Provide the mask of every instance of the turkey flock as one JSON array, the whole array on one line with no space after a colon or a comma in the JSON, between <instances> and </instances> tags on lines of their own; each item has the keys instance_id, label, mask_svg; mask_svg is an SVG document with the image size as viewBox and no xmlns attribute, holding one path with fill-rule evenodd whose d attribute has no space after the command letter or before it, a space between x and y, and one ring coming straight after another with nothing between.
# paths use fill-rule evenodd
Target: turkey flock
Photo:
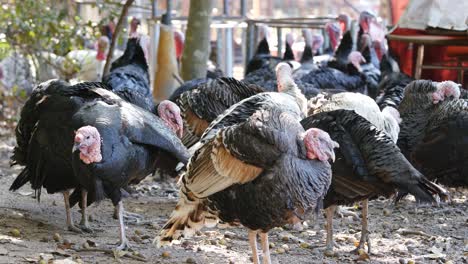
<instances>
[{"instance_id":1,"label":"turkey flock","mask_svg":"<svg viewBox=\"0 0 468 264\"><path fill-rule=\"evenodd\" d=\"M186 82L167 100L155 103L151 96L146 47L138 37L130 39L122 56L113 62L110 73L100 82L85 82L72 85L62 80L50 80L37 86L23 107L16 131L16 145L11 161L24 167L9 189L14 191L29 183L39 201L43 187L49 193L63 193L67 226L70 231L92 232L93 228L88 222L87 207L106 198L112 200L119 225L120 242L117 248L122 250L131 247L126 237L124 220L133 217L124 208L122 199L128 187L140 183L147 175L157 173L178 179L179 199L171 215L155 238L157 246L170 245L174 240L187 239L205 226L213 227L219 222L243 226L247 229L253 263L260 263L256 242L259 235L263 263L271 263L268 234L271 229L289 224L295 227L323 209L326 217L326 254L333 254L334 245L332 219L336 210L347 213L343 206L361 202L362 216L360 240L356 250L371 250L368 226L368 201L383 196L392 198L395 204L407 195L414 195L417 204L442 205L450 200L450 194L442 187L467 187L468 182L468 93L452 81L415 80L401 72L382 40L371 40L369 25L376 18L364 11L359 18L360 29L354 44L347 16L338 16L338 23L328 23L326 30L330 36L331 47L319 55L320 38L314 38L310 30L303 30L305 48L299 61L291 50L292 37L286 37L286 51L283 57L271 56L266 32L247 68L243 80L226 77L196 79ZM81 222L77 225L72 218L71 210L76 204L81 208ZM328 57L318 63L314 59L315 55Z\"/></svg>"}]
</instances>

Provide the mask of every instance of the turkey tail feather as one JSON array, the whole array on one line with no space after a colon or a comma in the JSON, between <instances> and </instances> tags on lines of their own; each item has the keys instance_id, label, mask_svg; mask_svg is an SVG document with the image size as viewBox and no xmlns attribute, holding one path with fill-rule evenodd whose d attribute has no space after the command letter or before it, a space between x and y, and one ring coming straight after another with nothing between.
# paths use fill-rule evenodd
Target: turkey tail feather
<instances>
[{"instance_id":1,"label":"turkey tail feather","mask_svg":"<svg viewBox=\"0 0 468 264\"><path fill-rule=\"evenodd\" d=\"M421 178L417 184L408 186L408 192L415 196L416 200L419 202L430 203L434 203L439 204L439 200L446 201L450 201L450 196L449 192L440 186L430 181L424 177ZM395 199L395 204L399 202L403 197L407 195L407 192L399 191Z\"/></svg>"},{"instance_id":2,"label":"turkey tail feather","mask_svg":"<svg viewBox=\"0 0 468 264\"><path fill-rule=\"evenodd\" d=\"M15 191L22 187L23 185L27 183L30 179L29 169L25 168L24 168L14 181L10 187L9 190L11 191Z\"/></svg>"},{"instance_id":3,"label":"turkey tail feather","mask_svg":"<svg viewBox=\"0 0 468 264\"><path fill-rule=\"evenodd\" d=\"M185 237L190 237L203 227L205 226L212 226L217 224L217 218L209 213L205 212L200 200L196 199L191 199L181 191L181 197L174 210L170 218L162 228L159 235L154 242L159 247L171 244L173 240L179 239L182 235Z\"/></svg>"}]
</instances>

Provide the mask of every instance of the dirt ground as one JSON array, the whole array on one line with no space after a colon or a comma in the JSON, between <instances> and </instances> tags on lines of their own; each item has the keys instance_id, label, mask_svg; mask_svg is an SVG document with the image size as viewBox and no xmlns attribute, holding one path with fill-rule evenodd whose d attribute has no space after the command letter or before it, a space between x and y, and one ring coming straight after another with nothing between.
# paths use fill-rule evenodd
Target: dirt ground
<instances>
[{"instance_id":1,"label":"dirt ground","mask_svg":"<svg viewBox=\"0 0 468 264\"><path fill-rule=\"evenodd\" d=\"M360 221L351 217L335 217L334 224L337 256L327 257L323 255L325 242L324 219L321 215L317 221L308 221L303 231L295 231L284 228L278 228L270 232L272 263L468 263L468 190L451 190L453 197L453 204L436 207L424 207L416 208L413 200L405 200L393 210L383 210L389 200L381 199L370 202L370 222L372 254L368 260L365 255L357 256L349 253L360 234ZM17 167L9 168L9 157L15 142L11 131L0 130L0 263L143 263L139 260L111 252L82 251L83 247L92 246L112 248L118 241L118 222L112 218L113 207L108 200L90 208L92 219L91 224L95 231L91 234L78 234L67 231L65 225L65 214L62 195L58 194L49 195L44 192L39 203L35 200L33 191L27 186L17 192L13 193L7 190L21 168ZM144 221L138 224L128 225L126 231L136 255L145 257L148 263L251 263L251 254L247 240L247 231L241 227L205 229L194 237L171 247L158 249L152 242L159 229L168 217L175 205L177 198L176 186L171 183L159 183L150 178L137 187L138 193L125 200L126 209L144 216ZM74 208L73 216L76 223L80 216L78 209ZM358 207L350 208L359 213Z\"/></svg>"}]
</instances>

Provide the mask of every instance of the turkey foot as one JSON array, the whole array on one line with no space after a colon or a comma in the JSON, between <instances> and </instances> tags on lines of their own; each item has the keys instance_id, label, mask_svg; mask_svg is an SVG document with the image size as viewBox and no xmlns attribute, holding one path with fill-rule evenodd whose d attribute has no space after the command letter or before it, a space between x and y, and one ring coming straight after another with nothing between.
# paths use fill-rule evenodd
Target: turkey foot
<instances>
[{"instance_id":1,"label":"turkey foot","mask_svg":"<svg viewBox=\"0 0 468 264\"><path fill-rule=\"evenodd\" d=\"M360 252L359 251L364 249L365 245L366 242L367 244L368 249L367 251L370 256L371 252L371 246L369 237L368 222L368 200L366 199L362 201L362 206L361 233L361 237L359 243L359 244L356 249L350 252L352 253L359 254Z\"/></svg>"},{"instance_id":2,"label":"turkey foot","mask_svg":"<svg viewBox=\"0 0 468 264\"><path fill-rule=\"evenodd\" d=\"M354 219L352 220L359 220L359 215L356 213L349 210L342 206L338 206L336 210L336 214L342 218L350 216Z\"/></svg>"},{"instance_id":3,"label":"turkey foot","mask_svg":"<svg viewBox=\"0 0 468 264\"><path fill-rule=\"evenodd\" d=\"M120 242L120 245L115 248L118 250L130 250L131 248L128 240L125 238L124 240Z\"/></svg>"},{"instance_id":4,"label":"turkey foot","mask_svg":"<svg viewBox=\"0 0 468 264\"><path fill-rule=\"evenodd\" d=\"M79 228L83 231L87 233L92 233L93 231L90 227L89 225L87 211L87 192L86 190L82 190L81 194L82 198L81 204L82 206L81 214L82 214L81 222L80 223Z\"/></svg>"},{"instance_id":5,"label":"turkey foot","mask_svg":"<svg viewBox=\"0 0 468 264\"><path fill-rule=\"evenodd\" d=\"M66 212L66 219L67 229L70 231L78 233L83 233L82 230L81 230L74 225L71 212L69 200L70 193L69 190L67 190L63 192L65 206Z\"/></svg>"},{"instance_id":6,"label":"turkey foot","mask_svg":"<svg viewBox=\"0 0 468 264\"><path fill-rule=\"evenodd\" d=\"M78 225L79 229L80 229L84 232L89 233L91 233L95 232L91 228L87 219L87 216L85 221L84 217L80 222L79 227Z\"/></svg>"},{"instance_id":7,"label":"turkey foot","mask_svg":"<svg viewBox=\"0 0 468 264\"><path fill-rule=\"evenodd\" d=\"M335 212L337 206L333 205L325 209L326 219L326 230L327 234L326 239L326 248L324 252L324 256L331 257L335 256L334 248L333 231L333 216Z\"/></svg>"},{"instance_id":8,"label":"turkey foot","mask_svg":"<svg viewBox=\"0 0 468 264\"><path fill-rule=\"evenodd\" d=\"M123 219L124 210L122 201L119 201L116 207L118 216L119 224L120 244L116 249L119 250L130 249L129 241L127 240L125 232L125 225Z\"/></svg>"},{"instance_id":9,"label":"turkey foot","mask_svg":"<svg viewBox=\"0 0 468 264\"><path fill-rule=\"evenodd\" d=\"M73 232L82 234L83 232L83 230L82 230L74 225L75 224L70 224L72 225L68 225L67 230Z\"/></svg>"}]
</instances>

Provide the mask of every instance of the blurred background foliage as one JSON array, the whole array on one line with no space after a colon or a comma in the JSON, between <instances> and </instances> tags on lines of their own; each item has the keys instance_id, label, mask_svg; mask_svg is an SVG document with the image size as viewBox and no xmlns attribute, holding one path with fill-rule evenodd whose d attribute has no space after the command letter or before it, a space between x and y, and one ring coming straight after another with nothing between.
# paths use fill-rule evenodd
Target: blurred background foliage
<instances>
[{"instance_id":1,"label":"blurred background foliage","mask_svg":"<svg viewBox=\"0 0 468 264\"><path fill-rule=\"evenodd\" d=\"M76 3L72 1L36 0L19 0L15 1L9 1L1 5L0 20L0 61L12 52L16 52L31 61L35 69L36 79L40 79L39 65L47 63L58 71L70 71L70 67L77 67L72 60L67 60L61 65L57 65L51 62L50 55L65 56L70 50L80 50L92 46L100 35L100 29L103 24L108 23L108 19L103 19L99 22L85 21L79 17ZM113 17L118 16L120 9L120 5L116 4L109 0L99 1L94 5L104 14L102 17Z\"/></svg>"}]
</instances>

